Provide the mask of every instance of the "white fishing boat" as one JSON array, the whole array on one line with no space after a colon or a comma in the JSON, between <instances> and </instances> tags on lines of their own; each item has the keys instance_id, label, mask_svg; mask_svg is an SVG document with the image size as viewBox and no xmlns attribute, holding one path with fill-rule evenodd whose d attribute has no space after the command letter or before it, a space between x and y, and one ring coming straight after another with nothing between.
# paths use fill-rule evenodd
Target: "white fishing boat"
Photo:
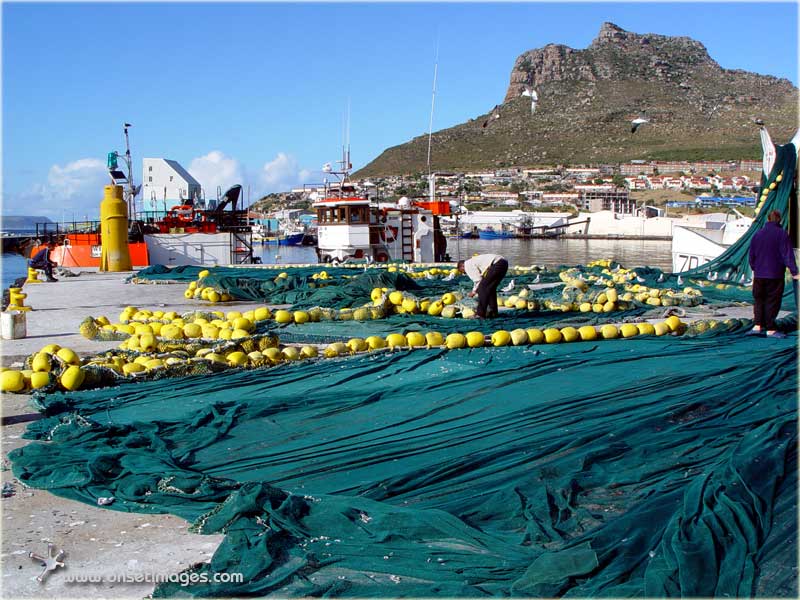
<instances>
[{"instance_id":1,"label":"white fishing boat","mask_svg":"<svg viewBox=\"0 0 800 600\"><path fill-rule=\"evenodd\" d=\"M363 259L369 262L386 262L394 260L402 260L412 262L439 262L445 259L446 239L440 228L439 214L449 214L449 203L414 201L404 198L395 203L378 202L360 194L355 185L348 180L350 167L349 152L345 150L341 170L334 172L328 164L325 171L340 178L338 182L332 184L326 183L323 197L311 205L317 211L317 253L319 261L337 263Z\"/></svg>"},{"instance_id":2,"label":"white fishing boat","mask_svg":"<svg viewBox=\"0 0 800 600\"><path fill-rule=\"evenodd\" d=\"M738 211L734 211L735 217L722 223L710 220L705 222L705 226L697 226L677 225L673 227L672 246L672 258L673 272L682 272L694 269L705 264L720 255L745 234L752 224L754 219L742 215Z\"/></svg>"}]
</instances>

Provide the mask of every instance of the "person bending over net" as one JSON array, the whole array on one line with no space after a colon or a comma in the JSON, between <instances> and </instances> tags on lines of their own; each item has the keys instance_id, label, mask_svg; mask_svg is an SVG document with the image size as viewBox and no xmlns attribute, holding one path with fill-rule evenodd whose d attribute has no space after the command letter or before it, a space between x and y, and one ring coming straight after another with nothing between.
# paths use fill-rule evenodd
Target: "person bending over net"
<instances>
[{"instance_id":1,"label":"person bending over net","mask_svg":"<svg viewBox=\"0 0 800 600\"><path fill-rule=\"evenodd\" d=\"M465 273L474 283L473 290L468 294L471 298L477 295L478 299L476 314L478 318L488 318L498 316L497 289L501 281L508 271L508 262L504 257L494 254L483 254L464 261L457 262L457 268L461 273Z\"/></svg>"}]
</instances>

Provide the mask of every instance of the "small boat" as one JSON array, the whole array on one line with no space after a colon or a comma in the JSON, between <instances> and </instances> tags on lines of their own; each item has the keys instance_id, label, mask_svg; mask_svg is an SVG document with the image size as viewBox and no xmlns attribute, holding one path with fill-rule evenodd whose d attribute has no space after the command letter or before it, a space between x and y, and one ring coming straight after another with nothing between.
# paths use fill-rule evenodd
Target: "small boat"
<instances>
[{"instance_id":1,"label":"small boat","mask_svg":"<svg viewBox=\"0 0 800 600\"><path fill-rule=\"evenodd\" d=\"M301 245L306 235L305 231L294 231L290 232L286 232L282 236L278 238L278 244L286 246L296 246Z\"/></svg>"},{"instance_id":2,"label":"small boat","mask_svg":"<svg viewBox=\"0 0 800 600\"><path fill-rule=\"evenodd\" d=\"M478 238L485 240L512 239L516 237L515 232L507 231L503 229L499 230L494 229L491 225L485 228L478 231Z\"/></svg>"}]
</instances>

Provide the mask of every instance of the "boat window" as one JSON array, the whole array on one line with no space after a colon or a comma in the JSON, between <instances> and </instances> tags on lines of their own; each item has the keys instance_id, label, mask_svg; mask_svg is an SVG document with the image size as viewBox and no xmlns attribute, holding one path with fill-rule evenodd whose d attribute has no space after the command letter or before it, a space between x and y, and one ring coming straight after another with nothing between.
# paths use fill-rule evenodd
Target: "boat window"
<instances>
[{"instance_id":1,"label":"boat window","mask_svg":"<svg viewBox=\"0 0 800 600\"><path fill-rule=\"evenodd\" d=\"M337 221L342 223L346 223L347 221L347 207L339 207L338 212L338 217Z\"/></svg>"}]
</instances>

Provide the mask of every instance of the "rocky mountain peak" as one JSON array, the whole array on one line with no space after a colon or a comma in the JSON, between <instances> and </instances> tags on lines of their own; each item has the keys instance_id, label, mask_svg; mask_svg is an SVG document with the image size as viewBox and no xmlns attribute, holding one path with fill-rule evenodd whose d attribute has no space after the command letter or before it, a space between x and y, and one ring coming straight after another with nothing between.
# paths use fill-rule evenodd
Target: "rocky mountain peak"
<instances>
[{"instance_id":1,"label":"rocky mountain peak","mask_svg":"<svg viewBox=\"0 0 800 600\"><path fill-rule=\"evenodd\" d=\"M630 33L611 22L604 22L601 27L598 35L592 43L592 46L598 46L609 42L613 43L616 41L625 40Z\"/></svg>"},{"instance_id":2,"label":"rocky mountain peak","mask_svg":"<svg viewBox=\"0 0 800 600\"><path fill-rule=\"evenodd\" d=\"M526 87L536 87L559 81L592 82L607 80L671 81L676 84L694 76L705 76L702 72L705 67L720 70L719 65L711 59L704 45L690 38L628 32L613 23L604 22L598 34L587 49L578 50L562 45L550 44L538 49L526 51L518 57L513 68L504 103L519 96Z\"/></svg>"}]
</instances>

